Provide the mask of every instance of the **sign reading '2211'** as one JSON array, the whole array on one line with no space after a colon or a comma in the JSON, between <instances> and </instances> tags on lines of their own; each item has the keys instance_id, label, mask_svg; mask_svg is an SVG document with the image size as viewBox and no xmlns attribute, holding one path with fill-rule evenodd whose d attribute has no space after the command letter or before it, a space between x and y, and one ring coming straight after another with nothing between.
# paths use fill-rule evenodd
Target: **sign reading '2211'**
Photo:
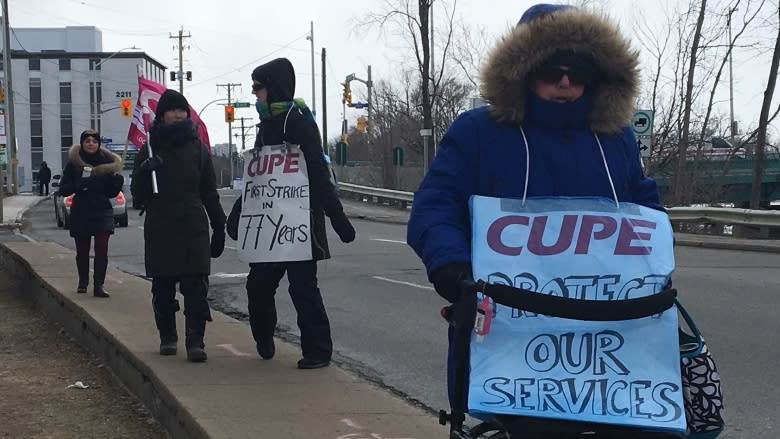
<instances>
[{"instance_id":1,"label":"sign reading '2211'","mask_svg":"<svg viewBox=\"0 0 780 439\"><path fill-rule=\"evenodd\" d=\"M239 220L238 241L238 255L241 260L249 263L298 261L311 259L311 239L309 181L305 159L298 145L281 144L283 145L267 145L260 149L253 149L243 154L244 162L243 179L241 184L242 208Z\"/></svg>"}]
</instances>

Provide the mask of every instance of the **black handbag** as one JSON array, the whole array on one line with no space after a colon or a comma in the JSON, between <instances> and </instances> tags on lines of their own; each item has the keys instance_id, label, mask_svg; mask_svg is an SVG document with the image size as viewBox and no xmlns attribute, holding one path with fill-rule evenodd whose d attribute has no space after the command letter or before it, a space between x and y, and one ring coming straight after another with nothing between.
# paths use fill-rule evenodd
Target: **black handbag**
<instances>
[{"instance_id":1,"label":"black handbag","mask_svg":"<svg viewBox=\"0 0 780 439\"><path fill-rule=\"evenodd\" d=\"M723 406L720 378L715 363L707 346L698 328L690 315L678 300L676 300L677 307L691 333L687 333L681 327L679 331L681 360L681 372L684 402L687 422L687 437L693 439L710 439L715 438L724 430L725 424L722 416Z\"/></svg>"}]
</instances>

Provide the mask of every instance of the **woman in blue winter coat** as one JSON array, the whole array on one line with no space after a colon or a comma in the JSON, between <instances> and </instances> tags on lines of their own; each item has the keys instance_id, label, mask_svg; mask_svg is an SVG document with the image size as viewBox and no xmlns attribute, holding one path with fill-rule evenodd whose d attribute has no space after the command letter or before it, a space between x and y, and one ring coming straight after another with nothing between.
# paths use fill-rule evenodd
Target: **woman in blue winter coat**
<instances>
[{"instance_id":1,"label":"woman in blue winter coat","mask_svg":"<svg viewBox=\"0 0 780 439\"><path fill-rule=\"evenodd\" d=\"M459 298L458 281L471 276L470 226L468 201L471 194L504 198L524 198L544 196L600 196L661 209L656 182L644 176L636 140L629 126L639 81L638 56L614 25L603 16L570 6L539 4L526 11L515 28L502 38L491 52L481 74L481 94L490 106L467 111L456 119L442 138L436 157L415 195L406 240L422 259L436 291L451 303Z\"/></svg>"}]
</instances>

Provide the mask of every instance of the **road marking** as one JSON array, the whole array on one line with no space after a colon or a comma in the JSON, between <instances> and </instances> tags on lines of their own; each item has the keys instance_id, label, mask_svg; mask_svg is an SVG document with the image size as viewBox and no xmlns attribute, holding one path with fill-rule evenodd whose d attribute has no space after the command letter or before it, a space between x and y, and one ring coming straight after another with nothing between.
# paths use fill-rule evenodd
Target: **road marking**
<instances>
[{"instance_id":1,"label":"road marking","mask_svg":"<svg viewBox=\"0 0 780 439\"><path fill-rule=\"evenodd\" d=\"M37 243L37 241L33 238L25 234L20 232L19 229L14 229L13 232L16 235L20 236L24 238L30 242Z\"/></svg>"},{"instance_id":2,"label":"road marking","mask_svg":"<svg viewBox=\"0 0 780 439\"><path fill-rule=\"evenodd\" d=\"M245 353L244 353L235 348L232 344L220 344L216 346L224 349L230 353L237 356L244 357L250 357L253 355Z\"/></svg>"},{"instance_id":3,"label":"road marking","mask_svg":"<svg viewBox=\"0 0 780 439\"><path fill-rule=\"evenodd\" d=\"M414 283L403 281L391 279L379 276L371 276L375 279L387 282L404 285L416 288L428 290L434 290L434 288L430 286L416 284Z\"/></svg>"},{"instance_id":4,"label":"road marking","mask_svg":"<svg viewBox=\"0 0 780 439\"><path fill-rule=\"evenodd\" d=\"M362 429L362 427L350 419L346 418L342 419L340 421L349 427L357 429Z\"/></svg>"},{"instance_id":5,"label":"road marking","mask_svg":"<svg viewBox=\"0 0 780 439\"><path fill-rule=\"evenodd\" d=\"M137 227L141 230L144 230L144 226L139 226Z\"/></svg>"},{"instance_id":6,"label":"road marking","mask_svg":"<svg viewBox=\"0 0 780 439\"><path fill-rule=\"evenodd\" d=\"M211 277L224 278L239 278L248 276L249 273L214 273L210 275Z\"/></svg>"},{"instance_id":7,"label":"road marking","mask_svg":"<svg viewBox=\"0 0 780 439\"><path fill-rule=\"evenodd\" d=\"M237 250L237 248L235 247L226 245L225 248L232 250Z\"/></svg>"},{"instance_id":8,"label":"road marking","mask_svg":"<svg viewBox=\"0 0 780 439\"><path fill-rule=\"evenodd\" d=\"M405 241L396 240L386 239L376 238L372 238L370 239L374 241L385 242L394 243L406 245L408 243Z\"/></svg>"}]
</instances>

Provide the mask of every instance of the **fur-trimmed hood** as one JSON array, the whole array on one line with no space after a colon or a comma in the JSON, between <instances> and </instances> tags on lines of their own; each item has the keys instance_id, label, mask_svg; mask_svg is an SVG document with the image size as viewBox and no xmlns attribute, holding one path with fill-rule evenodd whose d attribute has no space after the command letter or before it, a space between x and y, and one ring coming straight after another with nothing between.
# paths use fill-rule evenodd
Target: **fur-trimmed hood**
<instances>
[{"instance_id":1,"label":"fur-trimmed hood","mask_svg":"<svg viewBox=\"0 0 780 439\"><path fill-rule=\"evenodd\" d=\"M639 84L638 53L630 47L628 40L623 37L616 26L605 16L577 8L564 8L519 24L503 37L492 50L481 72L481 93L484 99L491 104L490 113L500 121L522 126L525 117L527 94L532 93L527 75L558 50L569 49L591 55L600 70L596 84L585 88L591 102L587 118L590 129L598 133L614 133L627 125L633 112L634 104Z\"/></svg>"},{"instance_id":2,"label":"fur-trimmed hood","mask_svg":"<svg viewBox=\"0 0 780 439\"><path fill-rule=\"evenodd\" d=\"M111 174L117 174L123 169L123 159L118 155L101 146L100 146L97 153L103 156L105 163L93 167L92 171L92 175ZM79 153L81 146L80 144L76 144L70 147L68 155L69 162L81 169L85 166L91 166L83 160Z\"/></svg>"}]
</instances>

